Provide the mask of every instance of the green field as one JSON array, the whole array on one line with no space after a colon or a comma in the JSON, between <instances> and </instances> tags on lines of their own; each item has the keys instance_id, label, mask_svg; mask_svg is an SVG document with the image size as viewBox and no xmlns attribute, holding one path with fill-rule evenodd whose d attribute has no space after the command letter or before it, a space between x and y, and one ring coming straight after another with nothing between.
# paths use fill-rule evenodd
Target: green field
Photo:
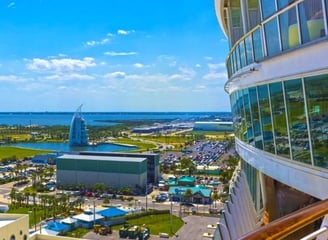
<instances>
[{"instance_id":1,"label":"green field","mask_svg":"<svg viewBox=\"0 0 328 240\"><path fill-rule=\"evenodd\" d=\"M5 159L9 159L11 158L16 160L18 159L22 159L25 157L31 157L38 154L43 154L51 152L51 151L40 150L36 150L23 148L16 147L0 146L0 161Z\"/></svg>"},{"instance_id":2,"label":"green field","mask_svg":"<svg viewBox=\"0 0 328 240\"><path fill-rule=\"evenodd\" d=\"M172 215L172 226L171 223L171 219L170 214L166 213L167 214L162 214L150 215L141 217L134 219L130 219L125 222L131 226L137 225L141 227L144 223L150 230L150 234L154 235L158 235L161 233L167 233L171 236L175 233L182 227L184 223L183 220L174 215ZM122 227L124 226L122 225L117 225L119 226L114 226L113 229L118 230ZM171 225L172 227L172 234L171 231Z\"/></svg>"}]
</instances>

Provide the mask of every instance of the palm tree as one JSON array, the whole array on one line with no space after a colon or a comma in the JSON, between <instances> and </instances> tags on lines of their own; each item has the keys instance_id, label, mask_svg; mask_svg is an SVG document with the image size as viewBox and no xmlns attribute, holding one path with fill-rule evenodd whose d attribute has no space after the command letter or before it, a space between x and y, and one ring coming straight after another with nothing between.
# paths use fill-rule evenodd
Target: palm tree
<instances>
[{"instance_id":1,"label":"palm tree","mask_svg":"<svg viewBox=\"0 0 328 240\"><path fill-rule=\"evenodd\" d=\"M211 194L211 198L214 203L214 208L216 208L216 201L220 199L220 197L217 191L215 191Z\"/></svg>"},{"instance_id":2,"label":"palm tree","mask_svg":"<svg viewBox=\"0 0 328 240\"><path fill-rule=\"evenodd\" d=\"M14 204L16 199L16 197L17 189L13 187L11 190L10 195L9 193L11 204Z\"/></svg>"},{"instance_id":3,"label":"palm tree","mask_svg":"<svg viewBox=\"0 0 328 240\"><path fill-rule=\"evenodd\" d=\"M185 200L186 198L188 203L189 203L191 198L193 195L192 190L188 188L188 190L187 188L183 195L183 197Z\"/></svg>"}]
</instances>

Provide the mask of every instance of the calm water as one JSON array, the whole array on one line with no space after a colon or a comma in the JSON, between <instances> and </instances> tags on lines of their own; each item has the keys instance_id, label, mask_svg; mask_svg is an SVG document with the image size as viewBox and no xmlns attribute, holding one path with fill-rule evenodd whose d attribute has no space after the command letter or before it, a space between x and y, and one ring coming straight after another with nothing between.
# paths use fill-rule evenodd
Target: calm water
<instances>
[{"instance_id":1,"label":"calm water","mask_svg":"<svg viewBox=\"0 0 328 240\"><path fill-rule=\"evenodd\" d=\"M169 121L178 120L202 120L220 118L226 119L227 118L231 118L231 113L221 112L120 112L108 113L86 112L82 114L86 121L87 125L95 126L114 125L118 122L125 120L171 120ZM60 113L56 112L34 112L30 113L18 112L11 113L5 112L0 112L0 125L18 125L27 126L31 124L36 125L46 125L50 126L57 125L70 125L74 112L64 112Z\"/></svg>"},{"instance_id":2,"label":"calm water","mask_svg":"<svg viewBox=\"0 0 328 240\"><path fill-rule=\"evenodd\" d=\"M70 147L68 143L49 143L43 142L45 143L24 143L10 144L10 146L13 146L27 148L33 149L48 150L59 152L64 152L85 151L99 151L104 152L123 151L127 151L137 149L136 147L119 145L115 144L105 143L99 144L95 146L75 147Z\"/></svg>"}]
</instances>

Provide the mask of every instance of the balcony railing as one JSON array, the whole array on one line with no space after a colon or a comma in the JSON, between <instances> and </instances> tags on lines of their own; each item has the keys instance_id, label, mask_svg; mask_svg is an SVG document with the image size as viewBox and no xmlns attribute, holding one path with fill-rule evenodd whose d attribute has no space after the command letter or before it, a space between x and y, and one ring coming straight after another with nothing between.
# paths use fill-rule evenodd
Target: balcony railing
<instances>
[{"instance_id":1,"label":"balcony railing","mask_svg":"<svg viewBox=\"0 0 328 240\"><path fill-rule=\"evenodd\" d=\"M289 236L299 230L303 228L328 214L328 199L315 203L310 205L290 214L276 220L264 226L246 234L242 236L239 240L252 240L271 239L269 240L283 239ZM319 234L324 231L328 227L324 227L319 230L307 236L302 239L313 239Z\"/></svg>"}]
</instances>

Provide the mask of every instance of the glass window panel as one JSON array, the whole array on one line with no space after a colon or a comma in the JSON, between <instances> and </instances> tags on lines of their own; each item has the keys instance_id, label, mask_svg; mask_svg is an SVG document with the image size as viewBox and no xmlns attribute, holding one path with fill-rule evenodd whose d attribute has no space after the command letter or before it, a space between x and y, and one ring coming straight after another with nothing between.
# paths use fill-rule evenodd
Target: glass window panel
<instances>
[{"instance_id":1,"label":"glass window panel","mask_svg":"<svg viewBox=\"0 0 328 240\"><path fill-rule=\"evenodd\" d=\"M238 128L238 136L240 140L246 141L246 135L244 135L244 133L246 130L246 124L244 108L243 102L243 98L242 91L239 91L238 90L236 98L237 97L236 103L237 101L237 112L238 116L237 117L236 122L239 123Z\"/></svg>"},{"instance_id":2,"label":"glass window panel","mask_svg":"<svg viewBox=\"0 0 328 240\"><path fill-rule=\"evenodd\" d=\"M273 0L261 0L262 13L263 19L265 19L270 16L274 13L276 12L276 8L275 1Z\"/></svg>"},{"instance_id":3,"label":"glass window panel","mask_svg":"<svg viewBox=\"0 0 328 240\"><path fill-rule=\"evenodd\" d=\"M326 16L328 16L328 0L325 0ZM328 21L328 18L327 19ZM327 24L328 24L328 23L327 22Z\"/></svg>"},{"instance_id":4,"label":"glass window panel","mask_svg":"<svg viewBox=\"0 0 328 240\"><path fill-rule=\"evenodd\" d=\"M255 147L261 149L263 149L262 135L260 121L258 104L257 91L258 90L254 87L253 87L249 89L250 102L251 110L251 115L253 128L254 134Z\"/></svg>"},{"instance_id":5,"label":"glass window panel","mask_svg":"<svg viewBox=\"0 0 328 240\"><path fill-rule=\"evenodd\" d=\"M285 7L294 2L296 1L294 0L277 0L278 9L280 10L281 9Z\"/></svg>"},{"instance_id":6,"label":"glass window panel","mask_svg":"<svg viewBox=\"0 0 328 240\"><path fill-rule=\"evenodd\" d=\"M260 28L258 30L254 31L252 35L254 47L254 53L255 61L259 61L263 59L263 53L262 40Z\"/></svg>"},{"instance_id":7,"label":"glass window panel","mask_svg":"<svg viewBox=\"0 0 328 240\"><path fill-rule=\"evenodd\" d=\"M290 156L290 150L288 137L287 126L285 111L284 99L283 95L283 91L281 82L276 82L278 83L272 83L269 85L269 89L270 93L273 122L274 132L274 137L276 145L276 151L278 155L289 158Z\"/></svg>"},{"instance_id":8,"label":"glass window panel","mask_svg":"<svg viewBox=\"0 0 328 240\"><path fill-rule=\"evenodd\" d=\"M236 69L237 72L241 67L240 66L240 57L239 53L239 49L238 45L235 49L234 53L235 55Z\"/></svg>"},{"instance_id":9,"label":"glass window panel","mask_svg":"<svg viewBox=\"0 0 328 240\"><path fill-rule=\"evenodd\" d=\"M261 21L260 12L258 0L248 0L248 9L249 27L250 29L254 28L256 25L260 24Z\"/></svg>"},{"instance_id":10,"label":"glass window panel","mask_svg":"<svg viewBox=\"0 0 328 240\"><path fill-rule=\"evenodd\" d=\"M252 126L250 107L249 97L249 93L248 89L244 89L243 92L243 99L245 115L245 131L243 134L245 135L244 140L245 138L246 142L254 146L255 146L253 129Z\"/></svg>"},{"instance_id":11,"label":"glass window panel","mask_svg":"<svg viewBox=\"0 0 328 240\"><path fill-rule=\"evenodd\" d=\"M322 4L321 0L305 0L304 2L299 5L300 21L301 27L301 31L302 43L305 43L319 38L325 36L325 30L323 17L323 13Z\"/></svg>"},{"instance_id":12,"label":"glass window panel","mask_svg":"<svg viewBox=\"0 0 328 240\"><path fill-rule=\"evenodd\" d=\"M263 139L264 150L272 153L276 153L275 152L273 137L273 131L272 126L271 111L270 104L269 100L268 87L267 85L263 85L258 87L259 104L261 120L261 124Z\"/></svg>"},{"instance_id":13,"label":"glass window panel","mask_svg":"<svg viewBox=\"0 0 328 240\"><path fill-rule=\"evenodd\" d=\"M280 51L280 47L278 31L277 18L275 18L273 19L264 25L265 36L267 49L267 55L269 56L273 56L279 53Z\"/></svg>"},{"instance_id":14,"label":"glass window panel","mask_svg":"<svg viewBox=\"0 0 328 240\"><path fill-rule=\"evenodd\" d=\"M249 36L245 39L246 54L247 58L247 64L250 64L254 62L253 50L252 41L252 37L251 35Z\"/></svg>"},{"instance_id":15,"label":"glass window panel","mask_svg":"<svg viewBox=\"0 0 328 240\"><path fill-rule=\"evenodd\" d=\"M296 12L296 8L292 8L279 16L280 32L281 30L282 46L283 50L291 48L299 45L300 44L299 35L299 28L297 22Z\"/></svg>"},{"instance_id":16,"label":"glass window panel","mask_svg":"<svg viewBox=\"0 0 328 240\"><path fill-rule=\"evenodd\" d=\"M313 152L314 165L326 168L328 168L328 104L328 75L322 75L320 76L305 78L304 83L305 83L305 87L307 103L311 135L312 148Z\"/></svg>"},{"instance_id":17,"label":"glass window panel","mask_svg":"<svg viewBox=\"0 0 328 240\"><path fill-rule=\"evenodd\" d=\"M232 70L233 73L236 72L236 66L234 52L235 51L231 52L231 56L230 54L231 58L231 62Z\"/></svg>"},{"instance_id":18,"label":"glass window panel","mask_svg":"<svg viewBox=\"0 0 328 240\"><path fill-rule=\"evenodd\" d=\"M241 41L239 44L239 50L241 63L241 67L245 67L247 65L246 61L246 57L245 46L244 41Z\"/></svg>"},{"instance_id":19,"label":"glass window panel","mask_svg":"<svg viewBox=\"0 0 328 240\"><path fill-rule=\"evenodd\" d=\"M230 9L231 29L231 33L230 40L231 38L232 45L243 36L243 29L241 13L240 2L238 1L232 1L230 5Z\"/></svg>"},{"instance_id":20,"label":"glass window panel","mask_svg":"<svg viewBox=\"0 0 328 240\"><path fill-rule=\"evenodd\" d=\"M302 83L301 79L296 79L294 80L286 81L284 84L287 110L290 138L292 153L292 159L298 161L311 164L311 160L309 147L309 143L308 130L307 126L303 93Z\"/></svg>"}]
</instances>

